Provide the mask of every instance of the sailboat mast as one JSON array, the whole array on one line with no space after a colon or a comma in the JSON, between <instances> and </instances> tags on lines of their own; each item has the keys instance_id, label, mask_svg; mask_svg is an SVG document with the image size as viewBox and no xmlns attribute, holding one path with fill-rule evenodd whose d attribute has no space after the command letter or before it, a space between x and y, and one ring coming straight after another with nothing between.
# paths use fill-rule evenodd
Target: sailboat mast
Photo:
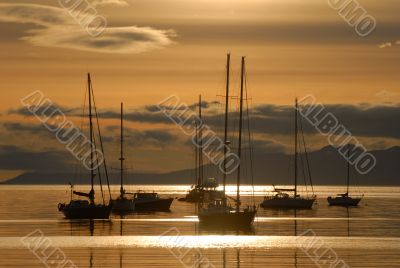
<instances>
[{"instance_id":1,"label":"sailboat mast","mask_svg":"<svg viewBox=\"0 0 400 268\"><path fill-rule=\"evenodd\" d=\"M199 96L199 116L200 122L198 127L199 127L198 135L199 151L199 179L200 185L203 185L203 155L202 136L202 110L201 105L202 99L200 94Z\"/></svg>"},{"instance_id":2,"label":"sailboat mast","mask_svg":"<svg viewBox=\"0 0 400 268\"><path fill-rule=\"evenodd\" d=\"M239 123L238 149L238 157L240 162L239 163L237 170L237 189L236 208L236 212L239 213L240 209L240 186L241 166L241 158L242 128L243 107L243 98L244 78L245 58L246 57L242 57L241 72L241 81L240 102Z\"/></svg>"},{"instance_id":3,"label":"sailboat mast","mask_svg":"<svg viewBox=\"0 0 400 268\"><path fill-rule=\"evenodd\" d=\"M349 192L350 178L350 149L351 151L350 142L347 146L347 190L346 194L350 193Z\"/></svg>"},{"instance_id":4,"label":"sailboat mast","mask_svg":"<svg viewBox=\"0 0 400 268\"><path fill-rule=\"evenodd\" d=\"M295 186L294 197L297 198L297 189L298 171L297 160L298 156L297 147L298 139L297 141L298 135L298 102L296 97L295 104L295 145L294 164L294 180Z\"/></svg>"},{"instance_id":5,"label":"sailboat mast","mask_svg":"<svg viewBox=\"0 0 400 268\"><path fill-rule=\"evenodd\" d=\"M198 165L198 148L199 147L195 146L195 176L194 174L195 179L195 183L196 187L200 185L200 179ZM196 121L195 124L195 144L198 144L198 126Z\"/></svg>"},{"instance_id":6,"label":"sailboat mast","mask_svg":"<svg viewBox=\"0 0 400 268\"><path fill-rule=\"evenodd\" d=\"M88 74L88 88L89 108L89 126L90 144L91 148L90 149L90 154L91 160L90 164L91 168L91 190L89 196L90 201L93 203L94 201L94 172L93 153L94 148L93 141L93 132L92 113L92 105L91 100L92 102L91 89L91 77L89 72Z\"/></svg>"},{"instance_id":7,"label":"sailboat mast","mask_svg":"<svg viewBox=\"0 0 400 268\"><path fill-rule=\"evenodd\" d=\"M124 194L124 189L123 187L124 183L123 176L124 170L123 161L125 160L123 156L123 144L124 140L123 135L123 104L121 101L121 110L120 127L121 127L120 132L120 171L120 177L121 183L120 190L121 198Z\"/></svg>"},{"instance_id":8,"label":"sailboat mast","mask_svg":"<svg viewBox=\"0 0 400 268\"><path fill-rule=\"evenodd\" d=\"M228 141L228 122L229 102L229 93L230 73L230 53L228 53L227 56L227 63L226 84L225 105L225 117L224 138L224 145L225 143L224 150L224 164L223 185L223 193L225 197L226 187L226 183L227 175L226 164L227 158L226 160Z\"/></svg>"}]
</instances>

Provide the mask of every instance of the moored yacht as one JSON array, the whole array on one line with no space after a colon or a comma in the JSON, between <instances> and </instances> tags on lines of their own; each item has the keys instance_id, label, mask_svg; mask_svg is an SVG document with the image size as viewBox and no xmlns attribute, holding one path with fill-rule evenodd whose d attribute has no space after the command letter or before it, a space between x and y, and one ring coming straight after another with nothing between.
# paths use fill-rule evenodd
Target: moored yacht
<instances>
[{"instance_id":1,"label":"moored yacht","mask_svg":"<svg viewBox=\"0 0 400 268\"><path fill-rule=\"evenodd\" d=\"M71 183L71 199L69 203L58 203L58 210L63 213L66 218L71 219L108 219L112 208L112 204L105 201L102 187L101 187L103 203L95 203L95 193L94 189L95 169L100 171L99 167L95 168L95 157L98 162L97 153L99 152L96 148L96 144L94 140L94 131L92 117L93 117L92 110L92 100L95 105L90 74L88 74L87 81L88 85L89 117L90 154L90 173L91 189L89 193L74 191ZM98 125L98 133L101 150L104 158L104 152L101 140L100 128ZM88 198L88 200L73 199L73 195ZM105 157L103 162L107 180L107 184L109 185L108 180L107 169L105 165ZM98 117L96 107L94 107L95 114L97 123L98 123ZM101 178L98 176L100 184L101 186ZM111 193L110 198L111 200Z\"/></svg>"},{"instance_id":2,"label":"moored yacht","mask_svg":"<svg viewBox=\"0 0 400 268\"><path fill-rule=\"evenodd\" d=\"M359 202L361 201L362 197L353 197L349 196L349 193L346 193L342 194L338 194L337 196L333 197L328 197L328 201L329 205L334 206L342 206L346 207L351 206L358 206Z\"/></svg>"},{"instance_id":3,"label":"moored yacht","mask_svg":"<svg viewBox=\"0 0 400 268\"><path fill-rule=\"evenodd\" d=\"M301 121L301 118L299 118L298 103L296 98L295 105L295 142L294 165L294 188L288 189L279 189L274 187L274 196L266 196L260 206L264 208L291 209L311 209L316 199L316 195L306 196L304 197L298 194L298 146L298 122L300 122L300 126L302 133L302 140L304 148L304 154L307 165L307 169L311 185L312 186L310 166L309 163ZM305 166L303 165L303 173L306 177ZM300 163L304 164L304 160Z\"/></svg>"},{"instance_id":4,"label":"moored yacht","mask_svg":"<svg viewBox=\"0 0 400 268\"><path fill-rule=\"evenodd\" d=\"M184 201L194 203L212 202L211 201L223 198L223 192L218 190L219 185L216 179L212 178L205 180L204 179L203 151L202 144L202 130L201 126L195 126L196 132L195 139L196 137L196 143L199 143L199 147L195 145L195 184L191 188L191 190L187 193L185 197L179 199L179 201ZM199 97L199 114L198 114L200 121L202 118L202 105L201 94Z\"/></svg>"},{"instance_id":5,"label":"moored yacht","mask_svg":"<svg viewBox=\"0 0 400 268\"><path fill-rule=\"evenodd\" d=\"M236 209L226 204L225 200L215 200L211 203L206 208L200 211L199 216L199 222L205 226L219 227L223 227L230 228L228 227L245 228L249 228L252 224L256 215L257 211L255 207L249 206L243 209L237 208Z\"/></svg>"},{"instance_id":6,"label":"moored yacht","mask_svg":"<svg viewBox=\"0 0 400 268\"><path fill-rule=\"evenodd\" d=\"M136 192L134 195L133 201L135 206L135 211L169 211L172 203L174 199L172 198L161 198L157 193Z\"/></svg>"},{"instance_id":7,"label":"moored yacht","mask_svg":"<svg viewBox=\"0 0 400 268\"><path fill-rule=\"evenodd\" d=\"M124 139L123 130L123 103L121 103L121 120L120 127L121 125L120 138L120 159L119 157L120 163L120 194L116 200L113 200L113 212L119 213L130 212L134 211L135 205L133 198L132 200L132 195L131 193L127 193L124 187L124 159L125 161L124 154L124 150L123 143Z\"/></svg>"},{"instance_id":8,"label":"moored yacht","mask_svg":"<svg viewBox=\"0 0 400 268\"><path fill-rule=\"evenodd\" d=\"M296 198L288 193L295 191L291 189L281 189L275 188L274 191L274 196L264 197L264 201L259 205L264 208L296 209L307 209L312 208L313 204L315 200L315 197L301 197L300 195L296 195Z\"/></svg>"},{"instance_id":9,"label":"moored yacht","mask_svg":"<svg viewBox=\"0 0 400 268\"><path fill-rule=\"evenodd\" d=\"M362 196L353 196L353 197L349 195L350 179L350 163L351 147L349 143L347 146L347 189L346 193L340 194L334 197L328 197L327 200L330 206L342 206L346 207L353 206L358 206L358 205L362 198Z\"/></svg>"},{"instance_id":10,"label":"moored yacht","mask_svg":"<svg viewBox=\"0 0 400 268\"><path fill-rule=\"evenodd\" d=\"M226 162L227 146L224 145L224 172L223 189L224 197L220 200L215 200L199 211L198 216L200 225L209 227L236 228L250 228L257 212L255 205L244 208L241 208L240 189L241 180L242 150L242 135L243 113L243 92L245 80L245 58L242 56L241 77L240 104L239 119L238 150L237 156L240 161L237 168L237 193L235 203L235 208L231 207L228 203L227 197L225 193L227 171ZM228 54L227 61L227 81L225 101L226 101L225 110L225 124L224 143L227 145L229 144L227 137L228 122L229 88L230 53ZM246 92L246 100L247 98L247 90Z\"/></svg>"}]
</instances>

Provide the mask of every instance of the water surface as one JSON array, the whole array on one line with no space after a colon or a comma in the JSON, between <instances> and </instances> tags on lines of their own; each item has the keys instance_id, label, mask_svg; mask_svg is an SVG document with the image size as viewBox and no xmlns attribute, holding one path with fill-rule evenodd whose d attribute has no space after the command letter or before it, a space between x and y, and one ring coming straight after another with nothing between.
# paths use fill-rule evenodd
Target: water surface
<instances>
[{"instance_id":1,"label":"water surface","mask_svg":"<svg viewBox=\"0 0 400 268\"><path fill-rule=\"evenodd\" d=\"M292 211L268 210L260 209L252 229L239 231L231 230L212 230L200 228L196 215L196 205L175 200L171 208L171 212L131 214L123 216L113 215L110 220L80 221L65 220L57 209L57 203L68 201L70 192L66 186L0 186L0 267L46 267L27 247L27 243L33 245L36 241L20 240L29 233L39 230L50 239L52 248L59 248L79 267L318 267L310 252L318 253L332 249L338 257L351 267L400 267L400 188L392 187L360 187L365 196L358 208L329 207L325 199L329 194L342 192L344 187L314 187L318 198L316 206L311 210ZM128 186L128 190L137 190L156 191L165 196L181 197L189 187L185 186ZM266 191L272 190L270 186L256 186L255 198L257 204L261 202ZM251 201L251 187L242 187L243 204ZM233 186L227 188L230 194L235 195Z\"/></svg>"}]
</instances>

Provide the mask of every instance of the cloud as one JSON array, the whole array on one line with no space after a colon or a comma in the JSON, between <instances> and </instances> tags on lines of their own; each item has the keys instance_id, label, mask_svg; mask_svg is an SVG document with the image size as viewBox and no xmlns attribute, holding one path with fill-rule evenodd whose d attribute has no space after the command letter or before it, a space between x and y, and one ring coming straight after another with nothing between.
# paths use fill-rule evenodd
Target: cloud
<instances>
[{"instance_id":1,"label":"cloud","mask_svg":"<svg viewBox=\"0 0 400 268\"><path fill-rule=\"evenodd\" d=\"M134 147L153 146L165 147L180 139L177 136L164 129L160 129L138 130L125 126L124 132L126 136L125 141L129 145ZM19 135L25 136L31 138L35 135L41 138L48 137L55 140L54 135L40 123L35 124L15 122L4 122L2 125L7 132L14 136ZM109 125L105 127L103 132L102 130L102 141L105 143L110 143L119 144L119 136L120 126L114 125Z\"/></svg>"},{"instance_id":2,"label":"cloud","mask_svg":"<svg viewBox=\"0 0 400 268\"><path fill-rule=\"evenodd\" d=\"M65 170L68 162L72 160L72 156L67 152L52 151L38 152L34 152L23 149L13 145L0 145L0 169L19 170L35 170L50 171Z\"/></svg>"},{"instance_id":3,"label":"cloud","mask_svg":"<svg viewBox=\"0 0 400 268\"><path fill-rule=\"evenodd\" d=\"M326 111L334 114L341 124L343 124L353 135L363 137L369 137L400 138L400 126L397 121L400 116L400 106L396 105L383 105L379 106L371 105L356 105L331 104L325 105ZM292 105L281 105L266 104L253 107L250 111L252 133L257 134L282 135L291 135L293 131L294 109ZM132 112L126 114L125 118L130 121L143 123L160 124L173 124L164 114L152 109L147 106ZM217 132L223 129L223 116L221 116L221 111L218 113L214 113L209 104L203 111L203 118L204 122ZM305 133L310 134L318 134L316 129L303 119L303 128ZM119 119L119 112L108 112L104 111L99 113L102 118L107 118ZM234 129L233 124L238 122L238 113L233 111L230 115L231 129ZM196 104L188 105L195 107Z\"/></svg>"},{"instance_id":4,"label":"cloud","mask_svg":"<svg viewBox=\"0 0 400 268\"><path fill-rule=\"evenodd\" d=\"M387 48L389 48L400 45L400 40L399 40L392 42L388 42L380 44L378 47L382 49Z\"/></svg>"},{"instance_id":5,"label":"cloud","mask_svg":"<svg viewBox=\"0 0 400 268\"><path fill-rule=\"evenodd\" d=\"M259 153L285 153L287 148L283 145L277 142L270 140L265 140L255 139L252 144L253 150L254 152Z\"/></svg>"},{"instance_id":6,"label":"cloud","mask_svg":"<svg viewBox=\"0 0 400 268\"><path fill-rule=\"evenodd\" d=\"M78 115L83 111L79 108L70 108L61 106L54 103L50 104L45 103L47 104L40 106L34 106L30 108L35 109L37 108L35 114L40 115L46 117L54 115L56 110L60 111L66 115L71 115L73 116ZM25 116L29 117L35 115L26 107L22 107L17 109L12 109L7 112L7 114L13 114Z\"/></svg>"},{"instance_id":7,"label":"cloud","mask_svg":"<svg viewBox=\"0 0 400 268\"><path fill-rule=\"evenodd\" d=\"M383 44L379 45L379 48L382 49L390 47L392 47L392 43L391 42L387 42L385 43L381 43Z\"/></svg>"},{"instance_id":8,"label":"cloud","mask_svg":"<svg viewBox=\"0 0 400 268\"><path fill-rule=\"evenodd\" d=\"M161 129L141 130L133 129L125 127L124 132L125 139L125 143L132 147L155 146L161 147L165 147L172 144L173 142L178 140L178 137L172 134L167 130ZM107 136L103 138L103 141L108 142L115 143L115 144L119 143L119 135L114 135L112 136ZM120 126L113 125L111 126L107 126L106 129L108 132L108 134L115 132L119 133Z\"/></svg>"},{"instance_id":9,"label":"cloud","mask_svg":"<svg viewBox=\"0 0 400 268\"><path fill-rule=\"evenodd\" d=\"M6 130L14 133L27 132L31 134L48 134L49 132L43 125L23 124L15 122L7 122L3 123L3 126Z\"/></svg>"},{"instance_id":10,"label":"cloud","mask_svg":"<svg viewBox=\"0 0 400 268\"><path fill-rule=\"evenodd\" d=\"M107 5L127 6L130 5L126 2L128 1L120 0L95 0L90 3L94 6Z\"/></svg>"},{"instance_id":11,"label":"cloud","mask_svg":"<svg viewBox=\"0 0 400 268\"><path fill-rule=\"evenodd\" d=\"M29 30L25 36L20 39L37 46L62 48L103 53L117 53L124 54L145 52L154 49L159 49L165 47L174 43L171 38L175 36L174 30L161 30L150 27L129 26L123 27L106 27L103 33L96 37L89 35L85 28L80 25L66 10L61 8L42 5L30 4L0 4L0 22L29 23L39 26L41 28ZM103 3L121 3L125 1L100 1ZM80 13L82 20L87 13Z\"/></svg>"},{"instance_id":12,"label":"cloud","mask_svg":"<svg viewBox=\"0 0 400 268\"><path fill-rule=\"evenodd\" d=\"M327 112L333 113L342 124L356 136L376 138L376 137L391 138L400 138L400 126L397 122L400 117L400 106L396 105L383 105L379 106L369 105L352 105L330 104L325 106ZM250 110L251 120L251 126L253 134L289 135L293 132L294 110L293 106L289 105L278 105L266 104L255 106ZM154 109L150 105L128 114L126 119L132 121L144 123L159 123L172 124L172 122L161 113ZM208 113L209 109L204 109L203 121L215 131L221 130L223 123L221 113ZM317 130L303 119L303 124L304 132L308 134L318 134ZM231 123L237 122L238 113L234 112L229 115ZM118 118L118 113L114 113L112 118Z\"/></svg>"},{"instance_id":13,"label":"cloud","mask_svg":"<svg viewBox=\"0 0 400 268\"><path fill-rule=\"evenodd\" d=\"M375 94L375 96L385 100L390 101L399 96L399 94L395 92L384 90L382 90L380 91Z\"/></svg>"},{"instance_id":14,"label":"cloud","mask_svg":"<svg viewBox=\"0 0 400 268\"><path fill-rule=\"evenodd\" d=\"M375 138L377 137L398 139L400 136L400 126L397 121L400 116L400 105L369 105L367 104L359 105L329 104L325 106L326 112L331 112L354 136ZM292 105L281 105L265 104L253 107L250 111L251 123L251 127L253 134L272 135L291 135L293 131L294 109ZM154 106L148 105L125 113L124 118L128 121L139 123L173 125L173 122ZM215 131L220 132L223 127L223 123L222 108L217 113L213 106L214 102L203 102L203 121ZM119 119L120 115L119 111L113 110L100 110L98 111L100 120L115 119ZM80 109L76 108L61 107L61 110L65 112L68 116L81 116ZM317 130L303 119L303 129L306 134L318 134ZM232 125L238 122L238 112L230 112L230 130L238 128ZM386 91L377 92L377 97L388 97L395 98L399 94ZM33 116L25 109L11 110L10 113L26 116ZM198 104L194 103L189 105L196 114ZM113 130L112 127L108 130Z\"/></svg>"}]
</instances>

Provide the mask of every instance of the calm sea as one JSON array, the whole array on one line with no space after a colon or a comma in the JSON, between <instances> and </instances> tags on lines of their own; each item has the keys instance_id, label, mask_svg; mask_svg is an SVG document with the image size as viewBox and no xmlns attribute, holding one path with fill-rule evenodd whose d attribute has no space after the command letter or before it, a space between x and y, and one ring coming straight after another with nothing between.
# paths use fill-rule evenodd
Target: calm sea
<instances>
[{"instance_id":1,"label":"calm sea","mask_svg":"<svg viewBox=\"0 0 400 268\"><path fill-rule=\"evenodd\" d=\"M291 211L265 210L260 208L253 228L245 231L213 230L199 228L195 205L175 200L172 205L170 213L132 214L124 216L113 215L110 220L80 221L66 221L57 209L57 203L68 201L70 192L68 186L0 186L0 267L47 267L58 267L57 259L67 258L78 267L333 267L400 267L400 187L360 187L359 191L365 195L358 208L329 207L326 201L328 195L343 192L343 187L316 186L314 190L318 196L318 201L313 210ZM164 196L181 197L190 186L127 186L128 190L134 191L138 190L155 191ZM271 186L255 186L257 204L261 202L265 193L271 190ZM242 187L241 191L244 196L244 205L250 199L251 187ZM39 240L47 242L47 247L34 248ZM118 187L114 187L114 192L118 192ZM30 234L30 238L22 239Z\"/></svg>"}]
</instances>

